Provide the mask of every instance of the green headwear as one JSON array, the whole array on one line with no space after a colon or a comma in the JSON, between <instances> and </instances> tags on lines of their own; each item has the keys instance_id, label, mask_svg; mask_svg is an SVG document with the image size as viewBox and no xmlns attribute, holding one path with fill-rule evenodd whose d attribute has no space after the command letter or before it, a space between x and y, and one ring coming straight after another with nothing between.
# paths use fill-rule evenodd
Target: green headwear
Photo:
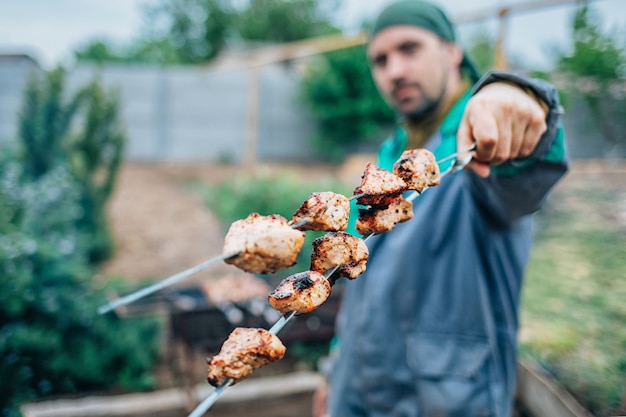
<instances>
[{"instance_id":1,"label":"green headwear","mask_svg":"<svg viewBox=\"0 0 626 417\"><path fill-rule=\"evenodd\" d=\"M435 34L443 40L455 43L456 39L454 29L452 24L444 12L438 7L431 3L420 0L400 0L388 6L381 12L370 30L369 39L371 39L380 31L391 26L402 25L407 25L419 27L427 30ZM464 52L464 58L461 64L461 70L465 70L474 82L480 78L480 74L465 52Z\"/></svg>"}]
</instances>

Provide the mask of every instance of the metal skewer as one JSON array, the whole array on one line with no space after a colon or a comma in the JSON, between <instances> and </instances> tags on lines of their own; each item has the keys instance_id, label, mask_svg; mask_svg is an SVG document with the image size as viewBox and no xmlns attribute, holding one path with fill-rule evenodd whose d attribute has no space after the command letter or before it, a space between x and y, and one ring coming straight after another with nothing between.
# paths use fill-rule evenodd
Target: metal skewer
<instances>
[{"instance_id":1,"label":"metal skewer","mask_svg":"<svg viewBox=\"0 0 626 417\"><path fill-rule=\"evenodd\" d=\"M115 300L97 309L99 314L104 314L116 308L130 303L157 291L182 280L187 277L200 271L217 262L236 256L239 252L221 255L172 276L154 284Z\"/></svg>"},{"instance_id":2,"label":"metal skewer","mask_svg":"<svg viewBox=\"0 0 626 417\"><path fill-rule=\"evenodd\" d=\"M229 378L219 386L196 407L188 417L202 417L207 410L215 403L223 391L231 385L233 384L234 380L233 378Z\"/></svg>"},{"instance_id":3,"label":"metal skewer","mask_svg":"<svg viewBox=\"0 0 626 417\"><path fill-rule=\"evenodd\" d=\"M437 162L438 164L456 158L454 162L450 168L441 174L441 179L445 176L463 169L473 157L473 152L475 144L466 151L455 153ZM209 396L198 405L188 417L201 417L217 400L223 391L235 381L231 377L215 389ZM279 319L269 330L270 333L276 334L281 331L288 322L296 315L296 311L292 311ZM327 279L331 277L335 271L340 267L337 266L323 274ZM409 202L413 200L422 193L415 192L406 198ZM309 222L306 219L292 225L293 229ZM366 241L375 234L370 234L363 237L363 241ZM364 194L352 196L349 200L360 198ZM468 153L462 159L458 159L458 156L463 153ZM330 285L334 284L333 280Z\"/></svg>"},{"instance_id":4,"label":"metal skewer","mask_svg":"<svg viewBox=\"0 0 626 417\"><path fill-rule=\"evenodd\" d=\"M240 254L237 252L218 256L165 279L147 287L110 302L98 309L98 314L104 314L114 309L133 302L137 300L178 282L218 262ZM441 178L447 175L458 171L464 168L474 155L472 151L476 149L476 145L474 144L466 150L454 153L438 161L438 164L457 158L450 168L441 174ZM310 222L310 219L304 219L296 223L290 225L291 228L296 229ZM415 192L407 197L407 201L412 201L421 193ZM365 193L351 196L349 200L357 199L364 196ZM467 154L463 159L458 159L458 155Z\"/></svg>"}]
</instances>

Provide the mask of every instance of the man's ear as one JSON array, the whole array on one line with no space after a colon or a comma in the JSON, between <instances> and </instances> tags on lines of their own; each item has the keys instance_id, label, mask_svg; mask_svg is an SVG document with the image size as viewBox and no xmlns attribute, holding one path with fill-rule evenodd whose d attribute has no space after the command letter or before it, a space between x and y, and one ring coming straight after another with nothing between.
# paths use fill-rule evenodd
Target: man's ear
<instances>
[{"instance_id":1,"label":"man's ear","mask_svg":"<svg viewBox=\"0 0 626 417\"><path fill-rule=\"evenodd\" d=\"M461 63L463 60L464 55L463 51L460 46L455 43L448 43L450 51L451 62L454 66L459 67L460 67Z\"/></svg>"}]
</instances>

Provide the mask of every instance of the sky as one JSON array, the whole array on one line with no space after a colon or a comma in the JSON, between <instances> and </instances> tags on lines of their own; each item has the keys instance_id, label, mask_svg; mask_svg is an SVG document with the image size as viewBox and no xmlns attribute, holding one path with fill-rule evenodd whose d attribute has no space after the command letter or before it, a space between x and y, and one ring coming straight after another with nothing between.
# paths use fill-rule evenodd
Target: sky
<instances>
[{"instance_id":1,"label":"sky","mask_svg":"<svg viewBox=\"0 0 626 417\"><path fill-rule=\"evenodd\" d=\"M96 38L103 38L122 45L137 37L144 26L142 7L148 4L154 4L160 0L0 0L0 53L27 53L37 59L45 68L59 64L72 65L72 51ZM553 54L549 53L556 48L567 50L571 42L570 22L575 6L567 4L549 7L535 11L516 14L510 17L507 27L505 48L508 55L524 61L529 67L546 69L551 65ZM348 32L356 32L363 20L370 19L391 0L340 0L340 6L336 14L338 24ZM439 4L454 18L480 10L537 0L438 0ZM623 34L626 27L626 0L593 0L592 5L599 12L606 27L615 30L620 28ZM459 26L458 33L461 40L470 38L477 30L489 30L494 36L498 28L496 18Z\"/></svg>"}]
</instances>

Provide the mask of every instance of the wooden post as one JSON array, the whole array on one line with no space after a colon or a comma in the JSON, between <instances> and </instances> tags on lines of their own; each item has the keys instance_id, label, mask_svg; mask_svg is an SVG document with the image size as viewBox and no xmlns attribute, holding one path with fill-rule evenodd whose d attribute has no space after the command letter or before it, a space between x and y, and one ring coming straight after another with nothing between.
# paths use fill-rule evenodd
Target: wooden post
<instances>
[{"instance_id":1,"label":"wooden post","mask_svg":"<svg viewBox=\"0 0 626 417\"><path fill-rule=\"evenodd\" d=\"M505 51L505 42L508 20L508 14L510 10L507 8L503 8L498 12L499 20L499 28L498 35L495 46L494 69L499 70L508 70L508 64Z\"/></svg>"},{"instance_id":2,"label":"wooden post","mask_svg":"<svg viewBox=\"0 0 626 417\"><path fill-rule=\"evenodd\" d=\"M250 64L248 68L249 74L248 95L246 125L244 144L243 157L244 167L247 171L254 172L258 161L258 146L260 102L260 79L261 65L254 60Z\"/></svg>"}]
</instances>

